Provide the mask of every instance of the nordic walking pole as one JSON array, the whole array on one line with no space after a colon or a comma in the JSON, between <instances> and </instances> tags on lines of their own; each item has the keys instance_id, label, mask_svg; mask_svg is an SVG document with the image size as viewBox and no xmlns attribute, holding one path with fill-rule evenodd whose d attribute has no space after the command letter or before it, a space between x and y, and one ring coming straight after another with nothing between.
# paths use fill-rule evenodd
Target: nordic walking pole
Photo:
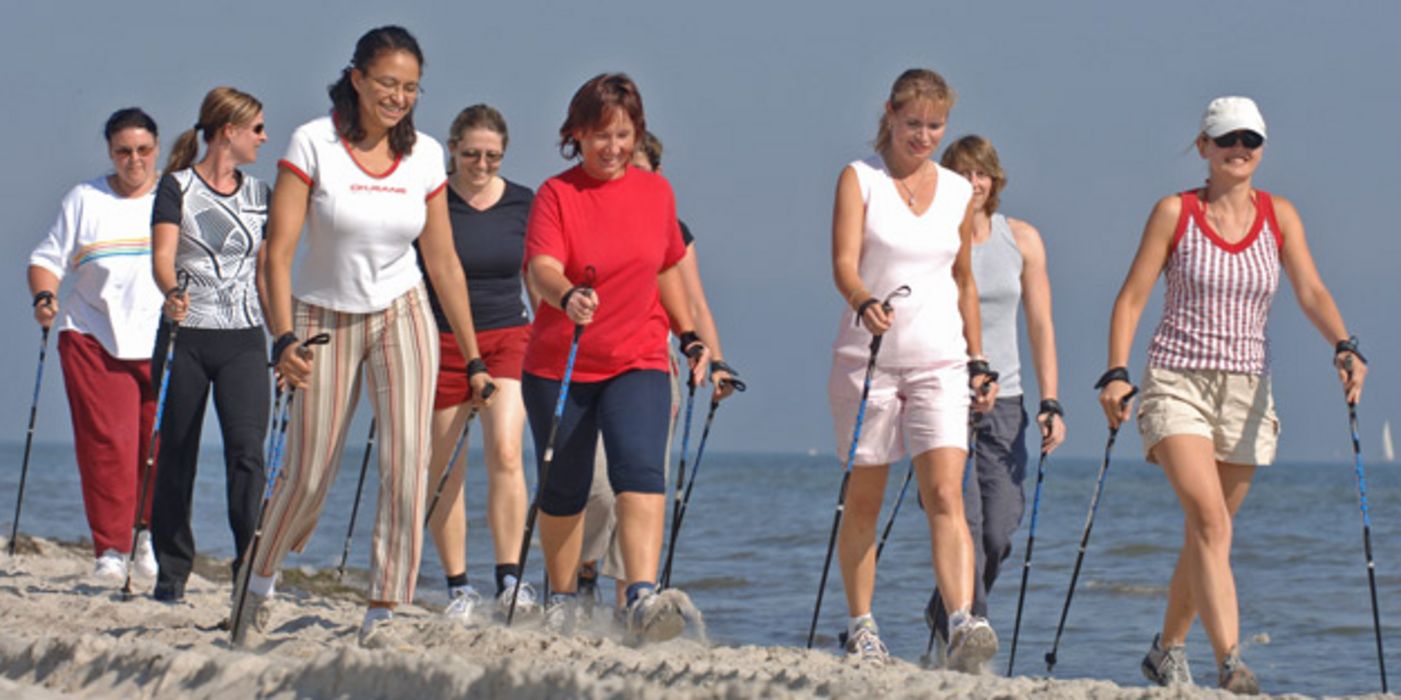
<instances>
[{"instance_id":1,"label":"nordic walking pole","mask_svg":"<svg viewBox=\"0 0 1401 700\"><path fill-rule=\"evenodd\" d=\"M44 327L41 331L41 343L33 397L30 413L18 492L17 502L8 550L9 556L15 556L19 524L35 427L39 397L47 348L47 341L49 334L49 327ZM52 305L52 293L45 297L41 297L35 305L41 304Z\"/></svg>"},{"instance_id":2,"label":"nordic walking pole","mask_svg":"<svg viewBox=\"0 0 1401 700\"><path fill-rule=\"evenodd\" d=\"M131 548L129 552L124 583L120 596L123 601L130 601L134 595L131 584L139 534L150 526L143 521L146 505L146 501L155 469L156 452L173 363L173 355L180 322L170 320L169 334L158 393L156 411L140 486L134 523ZM182 270L176 273L179 286L171 293L180 296L186 295L189 280L189 275Z\"/></svg>"},{"instance_id":3,"label":"nordic walking pole","mask_svg":"<svg viewBox=\"0 0 1401 700\"><path fill-rule=\"evenodd\" d=\"M341 559L337 571L337 580L343 579L350 551L353 533L363 490L368 464L375 441L377 422L377 418L372 418L368 432L367 443L364 451L354 499Z\"/></svg>"},{"instance_id":4,"label":"nordic walking pole","mask_svg":"<svg viewBox=\"0 0 1401 700\"><path fill-rule=\"evenodd\" d=\"M1371 524L1366 489L1366 482L1361 454L1359 432L1355 401L1347 401L1355 466L1355 470L1363 527L1363 538L1371 600L1371 606L1382 691L1385 694L1389 692L1384 658L1382 632L1380 623L1374 562L1370 534ZM1354 360L1350 354L1344 361L1344 369L1351 380Z\"/></svg>"},{"instance_id":5,"label":"nordic walking pole","mask_svg":"<svg viewBox=\"0 0 1401 700\"><path fill-rule=\"evenodd\" d=\"M231 646L238 647L243 644L246 636L246 627L242 618L255 557L259 549L271 497L280 474L286 432L290 421L291 406L295 389L289 388L284 395L278 385L273 415L273 429L269 438L265 466L265 486L256 527L235 577L233 596L234 603L229 620ZM320 333L301 343L295 350L307 359L311 354L310 346L327 344L331 341L329 333Z\"/></svg>"},{"instance_id":6,"label":"nordic walking pole","mask_svg":"<svg viewBox=\"0 0 1401 700\"><path fill-rule=\"evenodd\" d=\"M687 380L688 392L685 414L683 436L676 480L673 489L673 502L671 522L671 532L666 559L662 574L658 580L658 589L665 589L669 584L672 556L671 547L674 547L676 540L676 532L682 507L683 486L686 482L686 458L688 452L696 388L693 372L688 372ZM693 345L688 357L695 358L704 350L698 345Z\"/></svg>"},{"instance_id":7,"label":"nordic walking pole","mask_svg":"<svg viewBox=\"0 0 1401 700\"><path fill-rule=\"evenodd\" d=\"M1043 446L1038 463L1036 481L1025 554L1012 640L1009 653L1007 676L1012 677L1025 597L1027 588L1045 471L1046 460L1049 453ZM1043 438L1049 437L1053 430L1053 423L1059 414L1059 404L1055 403L1056 410L1048 411L1046 425ZM1043 400L1042 405L1047 406L1047 402Z\"/></svg>"},{"instance_id":8,"label":"nordic walking pole","mask_svg":"<svg viewBox=\"0 0 1401 700\"><path fill-rule=\"evenodd\" d=\"M843 476L840 486L828 545L821 576L806 646L811 649L813 645L833 553L835 548L844 508L844 503L864 419L864 414L871 386L877 358L884 335L877 335L872 337L862 391L853 430L853 435L843 469ZM903 285L890 293L882 303L882 307L889 313L894 310L890 303L894 298L908 296L911 292L909 285ZM856 316L856 324L861 324L861 313Z\"/></svg>"},{"instance_id":9,"label":"nordic walking pole","mask_svg":"<svg viewBox=\"0 0 1401 700\"><path fill-rule=\"evenodd\" d=\"M1052 672L1057 660L1058 647L1064 628L1092 529L1094 519L1100 500L1113 446L1118 432L1118 427L1110 427L1103 462L1098 474L1082 535L1067 594L1060 617L1052 648L1044 657L1047 664L1047 673ZM1120 399L1120 405L1126 409L1130 400L1138 391L1137 387L1132 387L1129 393Z\"/></svg>"},{"instance_id":10,"label":"nordic walking pole","mask_svg":"<svg viewBox=\"0 0 1401 700\"><path fill-rule=\"evenodd\" d=\"M714 417L720 402L712 396L712 398L699 445L695 463L690 477L685 486L683 498L679 480L677 486L677 495L679 503L673 519L669 542L662 576L659 580L659 588L664 589L670 586L671 573L673 558L679 535L680 528L686 514L694 485ZM744 382L736 378L727 381L736 391L743 392L747 387Z\"/></svg>"},{"instance_id":11,"label":"nordic walking pole","mask_svg":"<svg viewBox=\"0 0 1401 700\"><path fill-rule=\"evenodd\" d=\"M575 324L564 373L554 411L541 462L540 473L535 494L528 512L525 531L518 558L518 573L513 590L506 621L508 627L512 624L518 598L526 567L530 544L538 514L540 498L547 484L548 474L553 461L557 433L565 407L581 336L586 326ZM591 295L595 274L594 266L586 266L583 283L565 294L563 307L567 308L567 300L574 291ZM548 585L548 569L545 580Z\"/></svg>"},{"instance_id":12,"label":"nordic walking pole","mask_svg":"<svg viewBox=\"0 0 1401 700\"><path fill-rule=\"evenodd\" d=\"M446 485L462 451L467 445L472 421L477 415L477 409L471 409L448 461L438 482L433 496L426 511L424 526L427 527L431 521ZM495 391L495 385L488 383L482 392L482 399L489 398Z\"/></svg>"}]
</instances>

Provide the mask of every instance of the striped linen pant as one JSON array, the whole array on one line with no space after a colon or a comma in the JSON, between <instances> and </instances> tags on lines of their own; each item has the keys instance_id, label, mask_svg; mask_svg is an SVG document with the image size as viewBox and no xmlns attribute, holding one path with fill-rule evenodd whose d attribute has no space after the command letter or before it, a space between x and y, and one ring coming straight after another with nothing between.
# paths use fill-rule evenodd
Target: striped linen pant
<instances>
[{"instance_id":1,"label":"striped linen pant","mask_svg":"<svg viewBox=\"0 0 1401 700\"><path fill-rule=\"evenodd\" d=\"M379 491L370 559L369 600L405 603L413 598L422 546L427 469L431 446L431 413L439 362L438 331L422 283L393 301L386 310L365 314L339 312L296 301L294 313L294 331L304 340L324 331L332 338L328 345L316 347L307 389L294 394L284 463L269 504L264 541L254 564L258 575L273 576L289 550L301 551L310 539L340 465L346 433L353 416L363 367L380 433L378 455Z\"/></svg>"}]
</instances>

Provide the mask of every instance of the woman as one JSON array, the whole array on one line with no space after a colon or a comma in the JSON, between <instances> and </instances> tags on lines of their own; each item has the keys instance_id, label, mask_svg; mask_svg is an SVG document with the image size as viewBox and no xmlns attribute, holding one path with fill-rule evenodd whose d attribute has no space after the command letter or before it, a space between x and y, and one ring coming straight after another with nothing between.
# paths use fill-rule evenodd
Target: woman
<instances>
[{"instance_id":1,"label":"woman","mask_svg":"<svg viewBox=\"0 0 1401 700\"><path fill-rule=\"evenodd\" d=\"M987 617L987 595L999 575L1001 563L1012 553L1012 537L1020 524L1025 504L1024 483L1028 460L1025 438L1028 419L1023 402L1017 327L1018 305L1025 311L1028 335L1041 398L1036 418L1043 454L1053 452L1066 438L1062 409L1058 401L1058 377L1050 288L1044 245L1038 231L1027 222L997 213L1007 179L993 144L982 137L969 134L945 148L940 164L967 179L972 184L972 267L977 285L985 351L991 366L998 370L998 396L991 411L974 416L975 478L968 479L964 498L975 554L973 614ZM928 610L939 638L947 639L947 615L936 590Z\"/></svg>"},{"instance_id":2,"label":"woman","mask_svg":"<svg viewBox=\"0 0 1401 700\"><path fill-rule=\"evenodd\" d=\"M46 330L58 322L58 346L74 431L75 448L87 518L97 559L94 573L105 580L122 581L126 576L143 462L147 459L155 410L155 393L150 380L151 349L163 299L150 274L150 225L159 151L157 126L153 119L138 107L114 111L103 129L114 172L77 185L64 197L55 223L31 255L27 272L36 321ZM143 532L137 544L136 570L144 576L155 576L156 564L148 535ZM56 296L62 280L73 276L61 305ZM148 521L151 507L149 498L140 517Z\"/></svg>"},{"instance_id":3,"label":"woman","mask_svg":"<svg viewBox=\"0 0 1401 700\"><path fill-rule=\"evenodd\" d=\"M840 454L845 459L859 409L872 335L884 335L865 412L863 429L850 473L838 547L849 612L846 653L859 660L882 664L889 656L870 610L875 580L875 528L891 462L902 460L908 441L930 529L935 579L951 608L950 666L973 671L997 650L996 636L986 619L972 613L975 562L962 496L970 388L978 397L973 410L990 411L997 390L977 391L987 381L988 364L982 353L978 294L971 267L972 221L975 211L968 182L930 159L941 141L956 95L939 74L926 69L910 69L895 81L880 121L874 155L844 167L837 186L833 219L832 262L836 287L848 304L836 339L828 392ZM901 285L908 285L911 293L887 310L880 301Z\"/></svg>"},{"instance_id":4,"label":"woman","mask_svg":"<svg viewBox=\"0 0 1401 700\"><path fill-rule=\"evenodd\" d=\"M499 173L508 142L507 123L498 110L481 103L462 110L450 126L448 142L450 170L447 202L455 249L469 278L472 319L482 357L497 386L491 407L481 412L488 483L487 517L494 541L496 600L500 608L507 608L520 570L517 561L527 508L521 449L526 415L520 392L521 365L530 335L529 317L521 297L525 231L533 195L530 189L505 179ZM465 380L465 363L432 284L428 286L429 300L439 327L440 364L433 416L433 444L428 483L435 489L466 425L478 411L467 403L472 394ZM467 450L463 449L460 468L455 464L429 525L447 580L450 602L445 614L466 623L481 597L466 579L466 518L463 494ZM522 581L518 609L533 609L535 596L529 584Z\"/></svg>"},{"instance_id":5,"label":"woman","mask_svg":"<svg viewBox=\"0 0 1401 700\"><path fill-rule=\"evenodd\" d=\"M1141 666L1146 678L1161 685L1192 683L1184 643L1194 618L1199 615L1214 651L1220 687L1238 693L1258 693L1257 678L1240 659L1238 605L1230 559L1233 519L1249 489L1257 466L1273 462L1279 428L1269 380L1266 321L1277 286L1281 261L1304 312L1335 349L1333 359L1349 402L1358 401L1368 369L1312 261L1299 214L1290 201L1253 188L1253 177L1260 165L1267 134L1264 120L1252 99L1220 96L1208 105L1195 141L1197 152L1207 165L1207 185L1160 199L1150 216L1137 253L1114 306L1111 320L1108 370L1097 383L1100 402L1112 428L1128 419L1131 382L1126 368L1140 315L1159 274L1166 278L1165 308L1150 345L1137 420L1147 459L1161 467L1179 499L1184 515L1184 541L1171 582L1164 622Z\"/></svg>"},{"instance_id":6,"label":"woman","mask_svg":"<svg viewBox=\"0 0 1401 700\"><path fill-rule=\"evenodd\" d=\"M381 436L379 456L380 486L370 565L369 607L358 636L362 647L398 645L390 623L394 605L412 600L422 544L425 483L431 436L430 415L438 362L438 337L412 244L416 239L466 364L475 403L491 380L477 351L464 276L453 246L445 194L443 148L412 125L413 108L418 97L423 56L415 37L399 26L373 29L358 40L352 62L330 88L333 113L298 127L279 168L270 215L264 276L276 372L295 390L283 472L268 504L262 544L256 556L240 627L250 622L259 633L267 622L267 604L282 557L308 542L339 466L344 439L364 371ZM303 339L324 332L332 337L316 358L293 349ZM304 223L307 227L308 249L294 286L290 269Z\"/></svg>"},{"instance_id":7,"label":"woman","mask_svg":"<svg viewBox=\"0 0 1401 700\"><path fill-rule=\"evenodd\" d=\"M685 253L669 184L660 176L631 167L637 139L647 129L641 98L634 82L624 74L601 74L586 82L574 95L560 133L562 155L581 162L540 186L527 228L526 268L531 286L541 298L524 364L522 387L542 475L538 498L540 530L552 594L546 608L547 625L568 632L575 618L584 508L589 495L599 432L608 456L608 477L614 492L626 587L626 625L633 640L661 640L681 634L690 605L682 593L655 594L665 508L663 463L669 414L668 327L680 329L679 346L690 359L691 380L702 382L710 353L696 334L678 265ZM576 327L583 329L548 475L544 479L546 445Z\"/></svg>"},{"instance_id":8,"label":"woman","mask_svg":"<svg viewBox=\"0 0 1401 700\"><path fill-rule=\"evenodd\" d=\"M615 584L624 578L620 549L617 541L613 492L607 481L607 463L601 452L595 462L594 478L585 515L584 560L580 570L580 592L584 594L586 605L597 596L597 579L599 575L614 579L617 610L625 606L625 586ZM700 337L711 351L710 380L715 388L714 399L723 400L734 392L730 379L738 374L724 361L717 328L706 299L700 276L693 238L686 223L678 221L686 252L679 265L687 300ZM649 131L643 135L634 154L632 165L645 171L661 174L662 141ZM669 429L664 462L665 476L670 480L670 460L680 399L679 368L673 358L670 369L672 389Z\"/></svg>"},{"instance_id":9,"label":"woman","mask_svg":"<svg viewBox=\"0 0 1401 700\"><path fill-rule=\"evenodd\" d=\"M156 194L152 222L152 260L155 282L165 295L164 314L169 321L180 324L160 431L161 448L154 493L152 532L159 569L153 598L163 601L180 601L196 555L191 521L191 508L204 414L211 385L221 430L226 470L228 516L235 543L235 572L255 528L264 482L262 447L268 419L269 391L262 312L256 278L269 196L267 185L237 168L256 161L258 150L267 138L262 106L256 98L230 87L217 87L205 95L195 127L183 132L175 143ZM155 342L154 376L161 377L169 326L163 326ZM201 138L207 144L203 159L193 164ZM182 294L177 276L188 278L188 291Z\"/></svg>"}]
</instances>

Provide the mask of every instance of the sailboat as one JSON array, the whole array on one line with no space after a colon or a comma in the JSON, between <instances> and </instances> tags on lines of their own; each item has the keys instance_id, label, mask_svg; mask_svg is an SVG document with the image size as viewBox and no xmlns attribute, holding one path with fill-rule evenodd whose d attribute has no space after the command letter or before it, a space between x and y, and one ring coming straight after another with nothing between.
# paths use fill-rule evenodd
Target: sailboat
<instances>
[{"instance_id":1,"label":"sailboat","mask_svg":"<svg viewBox=\"0 0 1401 700\"><path fill-rule=\"evenodd\" d=\"M1395 454L1393 441L1390 420L1384 421L1382 433L1382 441L1383 455L1386 462L1395 462Z\"/></svg>"}]
</instances>

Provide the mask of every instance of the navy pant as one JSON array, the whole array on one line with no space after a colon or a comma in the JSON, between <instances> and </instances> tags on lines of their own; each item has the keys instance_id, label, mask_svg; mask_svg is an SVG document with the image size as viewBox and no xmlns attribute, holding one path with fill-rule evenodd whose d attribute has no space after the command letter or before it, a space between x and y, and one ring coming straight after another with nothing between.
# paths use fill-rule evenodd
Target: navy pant
<instances>
[{"instance_id":1,"label":"navy pant","mask_svg":"<svg viewBox=\"0 0 1401 700\"><path fill-rule=\"evenodd\" d=\"M989 414L975 414L976 448L972 474L965 480L964 503L974 549L976 570L972 614L983 617L987 616L987 595L1000 573L1001 565L1012 553L1012 538L1018 528L1025 509L1024 483L1028 459L1025 438L1028 419L1020 396L997 399ZM947 614L936 587L930 604L935 614L935 624L947 640Z\"/></svg>"},{"instance_id":2,"label":"navy pant","mask_svg":"<svg viewBox=\"0 0 1401 700\"><path fill-rule=\"evenodd\" d=\"M556 440L549 474L538 476L540 511L552 516L570 516L584 511L593 477L595 452L600 432L607 458L609 480L615 493L665 493L664 463L670 411L671 389L667 374L659 370L631 370L601 382L571 382ZM543 470L546 445L561 383L526 373L522 376L522 394L535 444L537 470Z\"/></svg>"}]
</instances>

